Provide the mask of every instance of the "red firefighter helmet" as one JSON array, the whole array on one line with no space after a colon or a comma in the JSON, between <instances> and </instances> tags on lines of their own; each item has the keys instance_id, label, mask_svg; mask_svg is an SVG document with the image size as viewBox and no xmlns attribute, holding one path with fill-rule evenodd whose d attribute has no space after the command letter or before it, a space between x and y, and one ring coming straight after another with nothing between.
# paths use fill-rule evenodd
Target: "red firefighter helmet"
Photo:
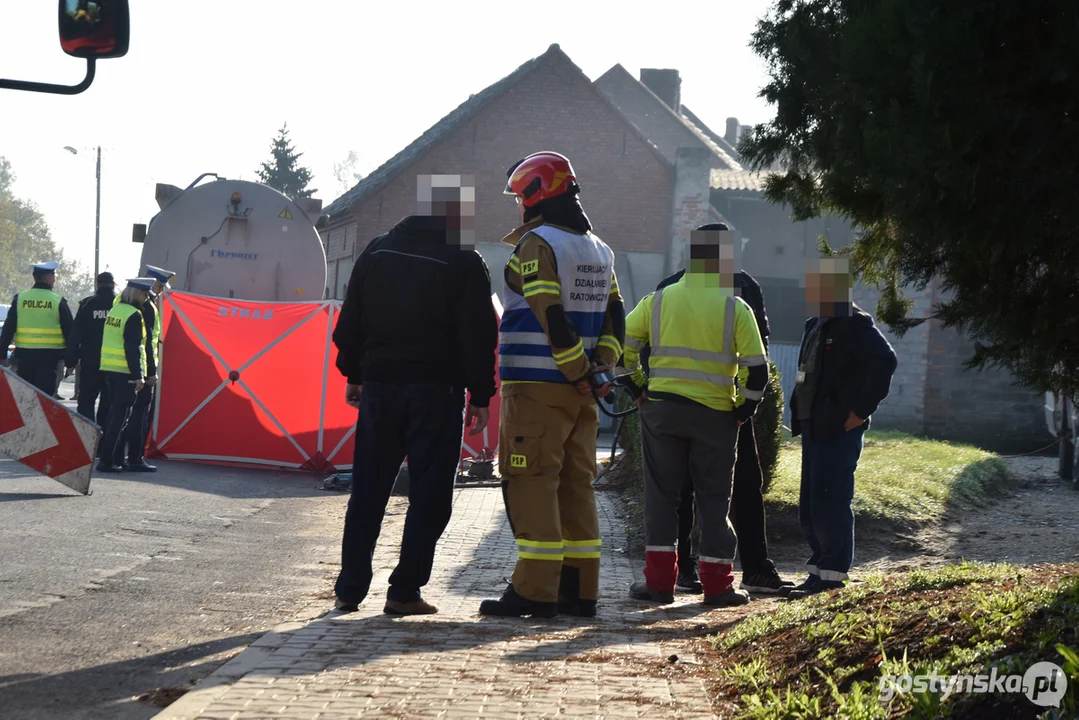
<instances>
[{"instance_id":1,"label":"red firefighter helmet","mask_svg":"<svg viewBox=\"0 0 1079 720\"><path fill-rule=\"evenodd\" d=\"M503 194L517 196L520 203L527 207L531 207L544 200L559 196L569 191L577 183L575 174L568 158L555 152L543 151L528 156L513 166L507 173L508 181Z\"/></svg>"}]
</instances>

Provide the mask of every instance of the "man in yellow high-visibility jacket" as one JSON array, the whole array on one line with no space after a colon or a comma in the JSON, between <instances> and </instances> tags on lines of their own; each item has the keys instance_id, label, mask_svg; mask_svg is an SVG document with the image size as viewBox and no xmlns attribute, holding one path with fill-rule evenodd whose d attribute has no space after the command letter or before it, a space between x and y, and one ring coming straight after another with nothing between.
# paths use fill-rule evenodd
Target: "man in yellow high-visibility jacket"
<instances>
[{"instance_id":1,"label":"man in yellow high-visibility jacket","mask_svg":"<svg viewBox=\"0 0 1079 720\"><path fill-rule=\"evenodd\" d=\"M733 563L737 547L736 534L728 517L739 426L753 416L767 386L768 368L761 336L751 307L734 293L733 242L723 236L730 231L722 224L722 230L693 231L688 269L682 279L645 297L626 319L625 365L633 369L641 415L645 484L646 582L634 584L629 591L633 598L672 603L677 575L676 544L681 493L687 477L693 481L700 529L700 576L706 605L739 605L749 601L748 592L734 588ZM647 382L639 362L639 353L646 344L651 347ZM747 368L743 387L738 385L739 368ZM738 401L739 390L745 401Z\"/></svg>"},{"instance_id":2,"label":"man in yellow high-visibility jacket","mask_svg":"<svg viewBox=\"0 0 1079 720\"><path fill-rule=\"evenodd\" d=\"M14 339L17 375L51 397L56 395L58 380L58 367L64 360L67 338L72 334L73 316L65 299L53 291L58 263L47 262L33 265L34 285L32 289L21 292L14 296L0 336L0 347L4 352L0 365L7 367L6 354L9 346Z\"/></svg>"},{"instance_id":3,"label":"man in yellow high-visibility jacket","mask_svg":"<svg viewBox=\"0 0 1079 720\"><path fill-rule=\"evenodd\" d=\"M130 279L117 304L109 311L103 332L100 369L105 373L109 387L110 405L100 461L97 468L99 472L115 473L122 471L124 448L123 440L137 395L144 387L148 368L146 348L148 335L141 309L143 304L149 301L149 293L154 281L151 277Z\"/></svg>"}]
</instances>

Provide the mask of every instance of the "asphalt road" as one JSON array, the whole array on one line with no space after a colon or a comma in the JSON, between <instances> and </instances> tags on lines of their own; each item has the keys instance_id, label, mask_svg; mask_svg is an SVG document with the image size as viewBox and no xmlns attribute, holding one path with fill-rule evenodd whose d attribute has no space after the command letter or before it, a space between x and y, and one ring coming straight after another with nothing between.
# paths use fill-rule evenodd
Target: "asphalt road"
<instances>
[{"instance_id":1,"label":"asphalt road","mask_svg":"<svg viewBox=\"0 0 1079 720\"><path fill-rule=\"evenodd\" d=\"M4 720L58 718L117 720L151 717L162 709L142 695L170 688L188 689L279 622L310 618L330 608L346 495L322 491L313 477L295 474L224 468L188 463L158 462L159 473L93 479L90 496L80 496L8 459L0 459L0 715Z\"/></svg>"}]
</instances>

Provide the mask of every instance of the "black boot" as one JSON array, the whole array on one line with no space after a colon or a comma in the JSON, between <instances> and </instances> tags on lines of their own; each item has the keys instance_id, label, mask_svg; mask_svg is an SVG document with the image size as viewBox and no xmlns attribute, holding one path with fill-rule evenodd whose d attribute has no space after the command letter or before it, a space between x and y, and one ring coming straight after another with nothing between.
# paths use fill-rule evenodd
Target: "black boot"
<instances>
[{"instance_id":1,"label":"black boot","mask_svg":"<svg viewBox=\"0 0 1079 720\"><path fill-rule=\"evenodd\" d=\"M520 596L510 584L499 600L486 599L482 601L479 610L480 614L505 617L519 617L528 616L544 618L552 618L557 615L558 609L556 602L538 602L529 600Z\"/></svg>"},{"instance_id":2,"label":"black boot","mask_svg":"<svg viewBox=\"0 0 1079 720\"><path fill-rule=\"evenodd\" d=\"M596 600L585 600L580 598L580 568L562 565L558 601L558 613L581 617L594 617L596 613Z\"/></svg>"}]
</instances>

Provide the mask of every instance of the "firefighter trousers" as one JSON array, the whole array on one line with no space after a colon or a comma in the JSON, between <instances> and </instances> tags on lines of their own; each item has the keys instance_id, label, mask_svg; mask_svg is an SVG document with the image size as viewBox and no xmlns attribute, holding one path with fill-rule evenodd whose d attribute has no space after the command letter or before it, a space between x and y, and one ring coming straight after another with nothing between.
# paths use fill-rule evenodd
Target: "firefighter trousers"
<instances>
[{"instance_id":1,"label":"firefighter trousers","mask_svg":"<svg viewBox=\"0 0 1079 720\"><path fill-rule=\"evenodd\" d=\"M549 383L508 383L502 385L499 462L506 508L517 545L518 558L511 582L518 595L536 602L557 602L564 567L579 578L574 596L565 599L597 600L599 588L600 541L593 481L596 475L596 441L599 423L598 410L591 395L582 397L574 386Z\"/></svg>"}]
</instances>

